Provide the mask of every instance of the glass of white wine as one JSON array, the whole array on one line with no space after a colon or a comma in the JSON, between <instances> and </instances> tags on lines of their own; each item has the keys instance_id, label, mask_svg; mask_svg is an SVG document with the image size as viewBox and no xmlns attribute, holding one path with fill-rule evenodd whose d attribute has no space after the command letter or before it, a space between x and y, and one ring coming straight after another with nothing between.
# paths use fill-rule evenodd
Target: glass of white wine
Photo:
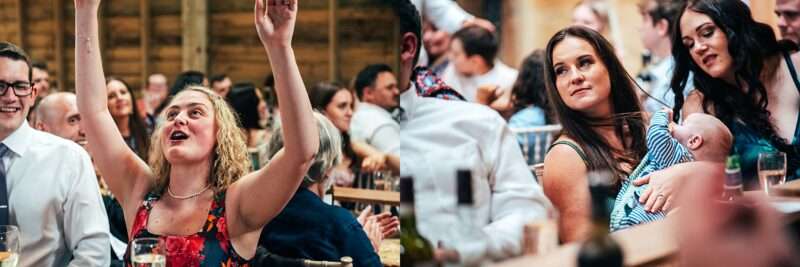
<instances>
[{"instance_id":1,"label":"glass of white wine","mask_svg":"<svg viewBox=\"0 0 800 267\"><path fill-rule=\"evenodd\" d=\"M782 152L767 152L765 153L760 153L758 159L758 170L759 182L762 188L768 196L770 193L770 187L785 183L786 179L786 155Z\"/></svg>"},{"instance_id":2,"label":"glass of white wine","mask_svg":"<svg viewBox=\"0 0 800 267\"><path fill-rule=\"evenodd\" d=\"M17 226L11 225L0 225L0 267L16 267L18 263L19 259L20 241L20 232Z\"/></svg>"},{"instance_id":3,"label":"glass of white wine","mask_svg":"<svg viewBox=\"0 0 800 267\"><path fill-rule=\"evenodd\" d=\"M164 241L159 238L138 238L133 240L131 248L131 259L133 267L166 267L166 247Z\"/></svg>"}]
</instances>

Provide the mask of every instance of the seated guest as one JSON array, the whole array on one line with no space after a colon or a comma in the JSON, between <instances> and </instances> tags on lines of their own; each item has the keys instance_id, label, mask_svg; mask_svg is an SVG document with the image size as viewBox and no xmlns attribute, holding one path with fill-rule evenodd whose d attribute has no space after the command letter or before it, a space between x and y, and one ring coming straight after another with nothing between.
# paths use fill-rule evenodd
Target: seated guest
<instances>
[{"instance_id":1,"label":"seated guest","mask_svg":"<svg viewBox=\"0 0 800 267\"><path fill-rule=\"evenodd\" d=\"M670 125L671 110L656 112L651 119L647 134L647 143L648 151L644 158L628 178L622 182L611 216L610 226L612 231L620 230L632 226L660 219L666 215L662 212L650 213L639 200L646 193L647 186L637 186L631 181L645 176L653 172L681 163L695 160L724 163L731 146L732 138L730 131L723 123L714 117L706 114L691 114L684 120L682 125Z\"/></svg>"},{"instance_id":2,"label":"seated guest","mask_svg":"<svg viewBox=\"0 0 800 267\"><path fill-rule=\"evenodd\" d=\"M461 29L453 34L449 52L450 64L446 67L442 76L443 81L457 91L469 101L475 102L479 86L491 85L503 92L510 90L517 76L517 70L506 65L496 58L499 46L497 39L494 33L484 28L476 26L469 26Z\"/></svg>"},{"instance_id":3,"label":"seated guest","mask_svg":"<svg viewBox=\"0 0 800 267\"><path fill-rule=\"evenodd\" d=\"M734 135L734 143L730 153L739 155L744 189L758 188L757 165L759 153L783 151L786 155L786 181L800 178L800 83L797 70L800 65L800 55L795 44L786 40L778 41L772 27L754 19L748 6L741 1L696 0L688 2L679 14L672 38L672 54L675 58L675 69L671 84L675 97L675 114L682 112L682 116L699 112L713 115L725 123ZM690 79L696 88L685 99L681 92Z\"/></svg>"},{"instance_id":4,"label":"seated guest","mask_svg":"<svg viewBox=\"0 0 800 267\"><path fill-rule=\"evenodd\" d=\"M311 100L312 106L326 116L339 130L342 136L342 151L343 157L339 164L334 169L330 175L334 177L336 185L345 186L349 186L353 181L354 175L361 171L368 172L378 171L389 168L395 171L399 168L399 158L390 154L381 153L369 145L364 143L351 141L348 131L350 127L354 106L355 97L351 91L344 87L335 84L327 83L319 83L312 87L309 93Z\"/></svg>"},{"instance_id":5,"label":"seated guest","mask_svg":"<svg viewBox=\"0 0 800 267\"><path fill-rule=\"evenodd\" d=\"M496 260L510 257L522 253L523 226L533 220L545 218L550 204L527 166L517 143L505 122L497 113L482 105L460 101L423 97L417 94L418 87L410 80L412 71L418 60L420 44L421 26L419 15L408 0L394 0L393 4L396 17L400 23L398 35L400 56L399 85L401 92L401 104L406 114L400 118L402 145L400 149L401 173L414 179L415 206L419 232L434 244L443 244L434 251L437 261L465 266L479 265L487 260ZM456 207L456 164L473 168L474 216L460 219ZM461 231L470 228L469 239Z\"/></svg>"},{"instance_id":6,"label":"seated guest","mask_svg":"<svg viewBox=\"0 0 800 267\"><path fill-rule=\"evenodd\" d=\"M522 128L540 126L555 123L549 114L549 110L544 79L544 50L537 50L524 59L519 74L510 94L511 110L512 114L508 122L510 128ZM534 162L537 143L533 140L539 140L544 143L544 134L539 134L529 133L527 137L523 135L518 135L517 139L522 145L527 138L528 165L534 164L539 162ZM545 149L541 149L539 158L544 159ZM543 144L540 147L546 147L550 144Z\"/></svg>"},{"instance_id":7,"label":"seated guest","mask_svg":"<svg viewBox=\"0 0 800 267\"><path fill-rule=\"evenodd\" d=\"M547 152L543 176L540 180L545 192L559 211L559 237L562 242L578 241L587 237L591 229L591 204L587 174L592 171L607 170L612 172L615 185L627 178L647 152L645 119L637 98L634 82L617 57L611 44L597 32L582 26L571 26L557 32L548 42L545 58L545 77L548 99L563 128L562 132ZM653 173L637 181L650 184L651 195L660 197L650 197L645 205L647 210L660 211L666 203L671 203L672 195L680 184L698 170L723 172L724 164L719 164L699 161L684 163ZM607 197L608 210L612 210L616 192Z\"/></svg>"},{"instance_id":8,"label":"seated guest","mask_svg":"<svg viewBox=\"0 0 800 267\"><path fill-rule=\"evenodd\" d=\"M106 79L106 83L108 98L108 108L116 125L127 145L141 158L146 161L150 142L149 134L153 130L147 128L147 125L139 114L139 110L135 104L136 100L134 95L130 90L126 82L119 78L111 76Z\"/></svg>"},{"instance_id":9,"label":"seated guest","mask_svg":"<svg viewBox=\"0 0 800 267\"><path fill-rule=\"evenodd\" d=\"M286 257L331 261L337 261L344 256L352 256L355 266L382 266L377 253L382 236L378 235L372 244L366 233L381 227L375 219L370 219L362 226L350 212L340 207L330 205L322 201L322 196L329 190L333 183L327 174L337 164L341 157L341 138L337 128L329 120L319 113L315 113L320 138L319 143L320 148L309 171L306 175L300 187L284 209L268 224L264 227L259 244L272 253ZM283 140L279 125L266 148L265 159L269 159L283 148ZM395 218L393 228L397 227Z\"/></svg>"},{"instance_id":10,"label":"seated guest","mask_svg":"<svg viewBox=\"0 0 800 267\"><path fill-rule=\"evenodd\" d=\"M384 153L396 153L400 146L399 137L400 133L398 121L394 120L390 112L399 106L399 92L397 86L397 81L390 67L384 64L374 64L366 67L359 72L355 79L355 91L360 100L350 123L349 132L353 140L367 143Z\"/></svg>"},{"instance_id":11,"label":"seated guest","mask_svg":"<svg viewBox=\"0 0 800 267\"><path fill-rule=\"evenodd\" d=\"M259 142L263 142L269 138L268 133L262 123L267 120L262 117L266 116L266 103L263 98L261 92L251 83L237 83L228 94L226 99L236 113L239 119L240 127L245 135L248 148L253 148L258 146Z\"/></svg>"},{"instance_id":12,"label":"seated guest","mask_svg":"<svg viewBox=\"0 0 800 267\"><path fill-rule=\"evenodd\" d=\"M232 87L232 82L230 78L225 74L218 74L211 77L210 82L212 90L217 93L224 98L226 98Z\"/></svg>"},{"instance_id":13,"label":"seated guest","mask_svg":"<svg viewBox=\"0 0 800 267\"><path fill-rule=\"evenodd\" d=\"M166 76L160 73L155 73L148 76L143 92L143 99L138 102L136 107L143 111L143 117L149 128L154 128L156 123L155 121L157 114L156 109L166 100L168 92L167 80Z\"/></svg>"},{"instance_id":14,"label":"seated guest","mask_svg":"<svg viewBox=\"0 0 800 267\"><path fill-rule=\"evenodd\" d=\"M19 266L109 266L109 243L108 222L99 192L98 185L89 155L76 143L31 128L25 119L37 93L31 82L31 63L25 52L15 45L0 41L0 100L3 106L3 115L0 119L0 205L0 225L17 225L21 234Z\"/></svg>"},{"instance_id":15,"label":"seated guest","mask_svg":"<svg viewBox=\"0 0 800 267\"><path fill-rule=\"evenodd\" d=\"M73 141L80 145L85 147L86 143L86 138L80 123L81 117L78 111L75 94L68 92L57 92L49 95L41 100L36 109L38 121L35 128L42 131ZM109 222L110 232L112 236L111 242L112 254L111 253L112 266L123 266L122 259L128 242L127 233L121 207L118 202L110 193L106 187L99 173L97 173L98 182L100 185L100 189Z\"/></svg>"}]
</instances>

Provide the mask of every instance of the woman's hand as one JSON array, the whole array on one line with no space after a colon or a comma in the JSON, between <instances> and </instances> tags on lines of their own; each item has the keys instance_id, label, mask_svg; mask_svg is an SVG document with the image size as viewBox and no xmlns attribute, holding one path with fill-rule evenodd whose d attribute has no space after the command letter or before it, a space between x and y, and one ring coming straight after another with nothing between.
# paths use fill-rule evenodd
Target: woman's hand
<instances>
[{"instance_id":1,"label":"woman's hand","mask_svg":"<svg viewBox=\"0 0 800 267\"><path fill-rule=\"evenodd\" d=\"M293 33L296 20L297 10L297 0L255 0L255 23L259 38L264 46L274 45L287 45L291 43ZM268 2L266 5L264 1Z\"/></svg>"},{"instance_id":2,"label":"woman's hand","mask_svg":"<svg viewBox=\"0 0 800 267\"><path fill-rule=\"evenodd\" d=\"M672 206L674 202L674 194L676 186L677 188L678 179L672 179L660 171L656 171L645 177L633 181L634 186L641 186L649 183L649 187L645 189L639 200L641 203L645 204L645 210L653 213L663 211L668 211Z\"/></svg>"},{"instance_id":3,"label":"woman's hand","mask_svg":"<svg viewBox=\"0 0 800 267\"><path fill-rule=\"evenodd\" d=\"M362 171L369 172L373 172L382 170L386 168L386 164L387 160L386 154L374 154L367 157L362 161L361 167Z\"/></svg>"}]
</instances>

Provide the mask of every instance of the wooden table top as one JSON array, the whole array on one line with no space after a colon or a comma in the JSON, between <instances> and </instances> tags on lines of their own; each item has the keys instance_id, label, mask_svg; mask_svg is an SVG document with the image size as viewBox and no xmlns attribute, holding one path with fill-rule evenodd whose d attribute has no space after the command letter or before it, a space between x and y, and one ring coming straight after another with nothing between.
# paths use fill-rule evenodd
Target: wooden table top
<instances>
[{"instance_id":1,"label":"wooden table top","mask_svg":"<svg viewBox=\"0 0 800 267\"><path fill-rule=\"evenodd\" d=\"M345 187L333 187L333 194L334 200L341 201L345 201L361 203L379 204L394 205L394 206L399 205L400 199L399 192L379 190L361 189Z\"/></svg>"},{"instance_id":2,"label":"wooden table top","mask_svg":"<svg viewBox=\"0 0 800 267\"><path fill-rule=\"evenodd\" d=\"M655 262L659 262L669 258L677 252L678 248L677 236L674 234L676 217L667 217L666 219L642 225L610 234L614 239L618 241L624 252L624 258L625 266L641 266L645 265L650 266ZM574 242L562 246L553 252L542 255L523 256L498 263L491 266L500 267L554 266L572 267L577 266L577 255L580 247L580 243Z\"/></svg>"},{"instance_id":3,"label":"wooden table top","mask_svg":"<svg viewBox=\"0 0 800 267\"><path fill-rule=\"evenodd\" d=\"M800 197L800 179L790 181L783 184L774 186L770 188L772 194L781 196Z\"/></svg>"}]
</instances>

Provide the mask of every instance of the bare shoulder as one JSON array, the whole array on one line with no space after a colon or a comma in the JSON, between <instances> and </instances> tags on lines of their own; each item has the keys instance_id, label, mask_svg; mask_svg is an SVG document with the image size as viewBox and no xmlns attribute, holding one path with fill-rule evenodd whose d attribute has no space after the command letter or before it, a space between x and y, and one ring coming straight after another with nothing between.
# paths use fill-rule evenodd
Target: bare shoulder
<instances>
[{"instance_id":1,"label":"bare shoulder","mask_svg":"<svg viewBox=\"0 0 800 267\"><path fill-rule=\"evenodd\" d=\"M564 186L573 187L576 181L585 179L575 179L575 177L584 177L587 171L584 161L578 152L572 146L560 144L552 147L545 156L544 165L545 165L542 183L545 188L550 188L558 190ZM577 143L569 137L562 136L555 141L562 141Z\"/></svg>"}]
</instances>

